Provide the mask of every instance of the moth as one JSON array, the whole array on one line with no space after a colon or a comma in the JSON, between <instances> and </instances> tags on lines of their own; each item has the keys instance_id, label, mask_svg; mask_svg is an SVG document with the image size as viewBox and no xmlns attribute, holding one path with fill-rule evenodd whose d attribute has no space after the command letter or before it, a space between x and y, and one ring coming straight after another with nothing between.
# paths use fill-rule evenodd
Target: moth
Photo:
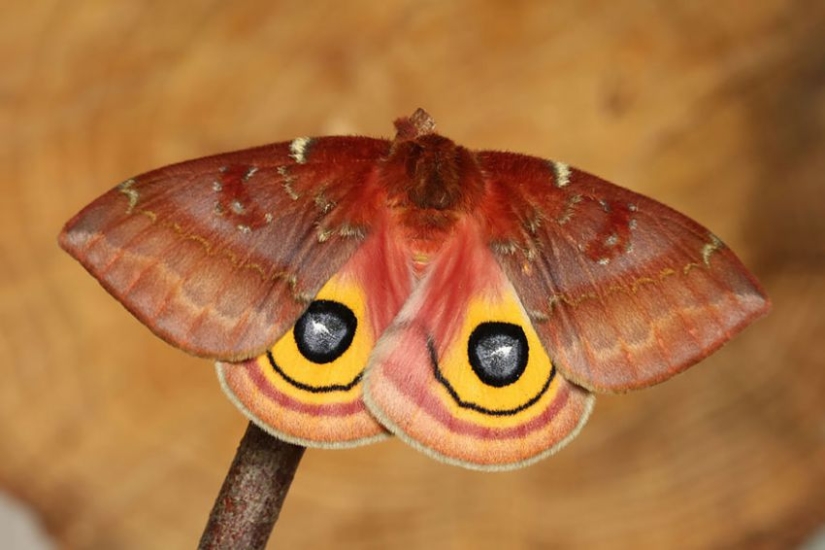
<instances>
[{"instance_id":1,"label":"moth","mask_svg":"<svg viewBox=\"0 0 825 550\"><path fill-rule=\"evenodd\" d=\"M439 460L475 469L504 470L528 465L557 451L577 435L592 410L595 392L623 392L663 382L707 356L770 309L765 292L732 251L704 227L660 203L559 162L506 152L469 150L436 133L433 119L421 109L396 121L394 140L344 136L299 139L175 164L129 179L90 204L66 224L59 243L131 312L161 338L189 353L215 359L221 386L239 409L256 424L283 440L314 447L353 447L395 435Z\"/></svg>"}]
</instances>

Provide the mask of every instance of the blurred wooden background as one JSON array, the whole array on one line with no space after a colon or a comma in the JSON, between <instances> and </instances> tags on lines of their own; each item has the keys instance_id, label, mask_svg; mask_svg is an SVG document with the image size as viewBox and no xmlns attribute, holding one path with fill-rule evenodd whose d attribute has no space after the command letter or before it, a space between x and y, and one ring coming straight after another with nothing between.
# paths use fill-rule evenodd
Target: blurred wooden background
<instances>
[{"instance_id":1,"label":"blurred wooden background","mask_svg":"<svg viewBox=\"0 0 825 550\"><path fill-rule=\"evenodd\" d=\"M53 537L65 548L193 548L246 423L220 392L210 363L183 355L152 336L55 244L61 224L90 200L131 175L178 160L309 134L350 133L392 136L391 120L422 105L434 115L442 133L472 148L500 148L561 159L671 204L713 229L755 270L774 300L774 312L706 362L660 387L624 396L600 397L589 425L568 449L533 467L507 474L482 474L442 465L395 441L351 451L308 451L272 539L278 548L794 548L810 538L825 522L825 2L700 0L453 2L398 0L383 2L139 2L10 0L0 21L0 357L0 487L36 508Z\"/></svg>"}]
</instances>

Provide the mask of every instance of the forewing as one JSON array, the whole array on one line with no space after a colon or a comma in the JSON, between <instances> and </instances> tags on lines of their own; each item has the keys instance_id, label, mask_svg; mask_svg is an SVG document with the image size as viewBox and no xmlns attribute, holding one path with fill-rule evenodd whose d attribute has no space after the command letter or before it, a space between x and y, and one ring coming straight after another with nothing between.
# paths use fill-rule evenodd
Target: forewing
<instances>
[{"instance_id":1,"label":"forewing","mask_svg":"<svg viewBox=\"0 0 825 550\"><path fill-rule=\"evenodd\" d=\"M329 137L314 139L307 138L194 160L155 170L128 180L92 203L66 224L59 241L106 289L161 338L194 354L228 360L240 360L261 354L291 326L323 284L347 261L371 230L371 217L381 200L374 176L376 162L388 151L388 141L358 137Z\"/></svg>"},{"instance_id":2,"label":"forewing","mask_svg":"<svg viewBox=\"0 0 825 550\"><path fill-rule=\"evenodd\" d=\"M755 279L729 249L708 230L683 215L651 199L559 163L508 153L480 152L477 159L487 178L487 196L482 210L488 222L487 241L517 291L550 357L569 379L591 390L616 392L642 387L661 382L704 358L769 309L768 301Z\"/></svg>"}]
</instances>

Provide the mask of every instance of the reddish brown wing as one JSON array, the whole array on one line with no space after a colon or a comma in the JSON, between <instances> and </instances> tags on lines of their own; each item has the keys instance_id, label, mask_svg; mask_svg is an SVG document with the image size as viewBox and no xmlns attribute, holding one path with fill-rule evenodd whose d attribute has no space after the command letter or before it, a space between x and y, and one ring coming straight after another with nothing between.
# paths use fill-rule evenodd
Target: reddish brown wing
<instances>
[{"instance_id":1,"label":"reddish brown wing","mask_svg":"<svg viewBox=\"0 0 825 550\"><path fill-rule=\"evenodd\" d=\"M488 178L488 195L482 211L488 221L491 247L522 300L547 351L561 372L574 382L595 391L623 391L659 383L704 358L769 309L768 301L757 282L731 251L704 227L658 202L559 163L509 153L481 152L478 157L481 168Z\"/></svg>"},{"instance_id":2,"label":"reddish brown wing","mask_svg":"<svg viewBox=\"0 0 825 550\"><path fill-rule=\"evenodd\" d=\"M112 295L163 339L194 354L233 361L259 355L292 325L321 286L344 264L370 230L371 215L383 199L374 177L377 160L388 152L388 141L357 137L297 138L297 140L190 161L155 170L129 180L96 200L68 222L60 237L60 245L82 263Z\"/></svg>"}]
</instances>

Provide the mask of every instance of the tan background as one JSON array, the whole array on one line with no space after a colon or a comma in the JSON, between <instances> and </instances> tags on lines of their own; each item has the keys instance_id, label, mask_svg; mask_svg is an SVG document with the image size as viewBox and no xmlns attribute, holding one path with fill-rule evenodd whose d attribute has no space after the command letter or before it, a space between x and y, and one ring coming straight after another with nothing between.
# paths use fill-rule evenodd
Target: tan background
<instances>
[{"instance_id":1,"label":"tan background","mask_svg":"<svg viewBox=\"0 0 825 550\"><path fill-rule=\"evenodd\" d=\"M37 509L50 532L66 548L193 548L244 426L244 420L222 396L210 364L177 351L152 336L55 245L61 223L89 201L128 176L174 161L307 134L350 133L391 136L391 121L421 105L431 111L443 133L472 148L504 148L564 160L676 206L720 234L763 281L775 303L774 313L703 364L663 386L625 396L600 398L588 427L564 452L528 469L506 474L482 474L442 465L395 441L353 451L308 451L273 537L279 548L788 548L807 540L825 520L825 2L778 0L491 2L252 2L140 2L17 0L6 2L0 23L0 421L0 486Z\"/></svg>"}]
</instances>

